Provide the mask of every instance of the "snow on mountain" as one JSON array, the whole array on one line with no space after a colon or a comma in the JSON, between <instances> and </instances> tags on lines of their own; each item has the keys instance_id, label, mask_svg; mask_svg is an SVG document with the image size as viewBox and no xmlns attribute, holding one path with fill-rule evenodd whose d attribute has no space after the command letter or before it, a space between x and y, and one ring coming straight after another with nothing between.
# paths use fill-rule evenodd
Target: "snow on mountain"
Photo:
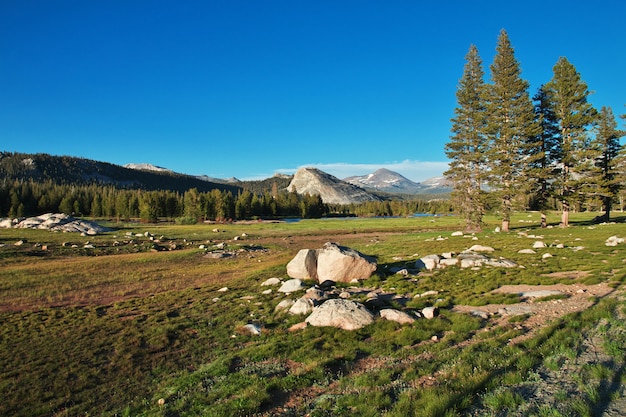
<instances>
[{"instance_id":1,"label":"snow on mountain","mask_svg":"<svg viewBox=\"0 0 626 417\"><path fill-rule=\"evenodd\" d=\"M147 171L166 172L174 172L169 169L157 166L147 163L129 163L124 165L125 168Z\"/></svg>"}]
</instances>

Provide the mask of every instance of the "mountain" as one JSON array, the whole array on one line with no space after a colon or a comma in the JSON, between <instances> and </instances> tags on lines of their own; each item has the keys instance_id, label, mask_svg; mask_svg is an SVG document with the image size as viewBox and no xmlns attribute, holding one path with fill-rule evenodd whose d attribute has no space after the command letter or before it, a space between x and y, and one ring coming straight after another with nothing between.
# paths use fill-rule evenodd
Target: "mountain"
<instances>
[{"instance_id":1,"label":"mountain","mask_svg":"<svg viewBox=\"0 0 626 417\"><path fill-rule=\"evenodd\" d=\"M360 203L370 201L377 201L380 199L359 187L341 180L320 170L313 168L300 168L294 175L287 189L291 192L295 191L299 194L319 195L324 203L329 204L347 204Z\"/></svg>"},{"instance_id":2,"label":"mountain","mask_svg":"<svg viewBox=\"0 0 626 417\"><path fill-rule=\"evenodd\" d=\"M66 156L54 156L47 154L29 154L5 152L0 152L0 178L11 180L51 181L66 184L93 184L110 185L120 188L154 190L169 190L183 192L195 187L200 193L218 189L232 192L236 195L241 189L235 185L205 181L189 175L179 174L166 169L147 164L133 164L143 168L130 168L105 162L101 162L82 158Z\"/></svg>"},{"instance_id":3,"label":"mountain","mask_svg":"<svg viewBox=\"0 0 626 417\"><path fill-rule=\"evenodd\" d=\"M451 187L444 177L438 177L430 179L420 183L413 182L400 174L390 170L383 168L373 173L361 176L352 176L344 179L344 181L371 191L381 192L395 194L437 194L450 192Z\"/></svg>"},{"instance_id":4,"label":"mountain","mask_svg":"<svg viewBox=\"0 0 626 417\"><path fill-rule=\"evenodd\" d=\"M128 163L123 166L123 167L131 169L147 171L166 172L174 172L170 170L169 169L157 166L147 163Z\"/></svg>"},{"instance_id":5,"label":"mountain","mask_svg":"<svg viewBox=\"0 0 626 417\"><path fill-rule=\"evenodd\" d=\"M345 181L363 188L390 193L399 193L414 194L419 192L422 188L419 183L416 183L395 172L382 168L373 173L361 176L354 176L343 179Z\"/></svg>"}]
</instances>

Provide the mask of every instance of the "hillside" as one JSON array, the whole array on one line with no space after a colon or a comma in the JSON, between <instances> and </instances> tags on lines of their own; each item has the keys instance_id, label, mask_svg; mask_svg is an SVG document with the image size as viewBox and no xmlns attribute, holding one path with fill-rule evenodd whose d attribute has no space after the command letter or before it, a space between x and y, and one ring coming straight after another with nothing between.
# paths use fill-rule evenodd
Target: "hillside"
<instances>
[{"instance_id":1,"label":"hillside","mask_svg":"<svg viewBox=\"0 0 626 417\"><path fill-rule=\"evenodd\" d=\"M155 190L162 189L183 192L194 187L200 191L209 191L215 189L226 190L236 193L242 188L235 185L205 181L193 176L176 173L162 168L158 170L129 168L109 163L68 156L54 156L47 154L31 154L0 152L0 177L9 180L16 180L53 181L64 184L93 184L112 185L119 188Z\"/></svg>"}]
</instances>

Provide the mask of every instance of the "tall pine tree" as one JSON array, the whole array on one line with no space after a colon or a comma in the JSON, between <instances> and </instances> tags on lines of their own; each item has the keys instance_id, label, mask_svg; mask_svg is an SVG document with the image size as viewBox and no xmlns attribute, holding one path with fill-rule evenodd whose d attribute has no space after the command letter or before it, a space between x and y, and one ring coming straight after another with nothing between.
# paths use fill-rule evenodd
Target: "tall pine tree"
<instances>
[{"instance_id":1,"label":"tall pine tree","mask_svg":"<svg viewBox=\"0 0 626 417\"><path fill-rule=\"evenodd\" d=\"M599 150L599 156L596 161L596 165L599 170L598 188L598 192L602 198L605 212L601 220L609 222L610 218L610 214L613 199L617 196L623 184L618 177L618 159L621 149L619 139L626 134L626 132L617 129L617 123L611 107L602 107L598 116L598 123L596 127L596 135L594 141L594 147Z\"/></svg>"},{"instance_id":2,"label":"tall pine tree","mask_svg":"<svg viewBox=\"0 0 626 417\"><path fill-rule=\"evenodd\" d=\"M482 219L484 212L484 194L481 187L487 179L487 167L486 152L488 144L485 134L486 117L484 72L481 59L475 45L471 45L465 58L466 62L463 74L458 84L456 95L458 104L454 111L456 116L451 119L452 124L450 141L445 145L446 154L451 161L445 174L453 184L452 196L460 213L465 218L467 231L480 231L482 227Z\"/></svg>"},{"instance_id":3,"label":"tall pine tree","mask_svg":"<svg viewBox=\"0 0 626 417\"><path fill-rule=\"evenodd\" d=\"M500 213L502 220L502 231L509 231L510 217L513 209L514 197L527 182L525 175L528 162L526 148L539 133L539 126L535 120L534 108L528 92L529 83L521 78L521 68L515 57L507 32L502 30L499 36L494 61L490 67L492 83L487 88L487 117L486 132L489 143L488 160L490 189L500 202Z\"/></svg>"},{"instance_id":4,"label":"tall pine tree","mask_svg":"<svg viewBox=\"0 0 626 417\"><path fill-rule=\"evenodd\" d=\"M535 105L535 119L539 126L538 135L529 142L527 149L528 163L526 167L529 180L527 186L532 201L530 207L541 212L542 227L546 227L546 211L550 194L550 186L555 175L555 161L559 160L558 132L559 132L557 119L552 109L550 95L543 84L534 97Z\"/></svg>"},{"instance_id":5,"label":"tall pine tree","mask_svg":"<svg viewBox=\"0 0 626 417\"><path fill-rule=\"evenodd\" d=\"M566 228L569 224L569 213L572 203L579 199L585 177L589 172L594 164L595 156L589 152L589 139L588 130L593 125L597 113L587 99L590 94L587 86L574 66L565 57L561 57L553 68L553 79L545 86L551 100L551 106L558 122L559 158L557 165L560 173L555 179L554 184L562 205L562 214L561 223Z\"/></svg>"}]
</instances>

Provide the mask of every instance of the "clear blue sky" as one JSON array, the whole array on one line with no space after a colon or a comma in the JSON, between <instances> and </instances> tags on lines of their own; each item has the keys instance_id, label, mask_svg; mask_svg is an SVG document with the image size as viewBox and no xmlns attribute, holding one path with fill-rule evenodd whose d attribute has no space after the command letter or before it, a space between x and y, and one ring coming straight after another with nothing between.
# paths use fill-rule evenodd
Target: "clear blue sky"
<instances>
[{"instance_id":1,"label":"clear blue sky","mask_svg":"<svg viewBox=\"0 0 626 417\"><path fill-rule=\"evenodd\" d=\"M300 166L314 166L339 177L366 174L384 166L416 181L440 174L448 163L443 148L449 139L450 122L456 103L455 93L470 43L476 44L488 75L500 29L507 29L525 78L531 83L530 95L552 78L552 66L564 55L574 64L595 95L590 98L595 107L611 106L616 115L626 113L626 4L623 0L571 1L441 1L295 0L203 1L5 0L0 3L0 150L76 156L119 164L150 163L184 173L224 178L263 179L277 172L292 173Z\"/></svg>"}]
</instances>

